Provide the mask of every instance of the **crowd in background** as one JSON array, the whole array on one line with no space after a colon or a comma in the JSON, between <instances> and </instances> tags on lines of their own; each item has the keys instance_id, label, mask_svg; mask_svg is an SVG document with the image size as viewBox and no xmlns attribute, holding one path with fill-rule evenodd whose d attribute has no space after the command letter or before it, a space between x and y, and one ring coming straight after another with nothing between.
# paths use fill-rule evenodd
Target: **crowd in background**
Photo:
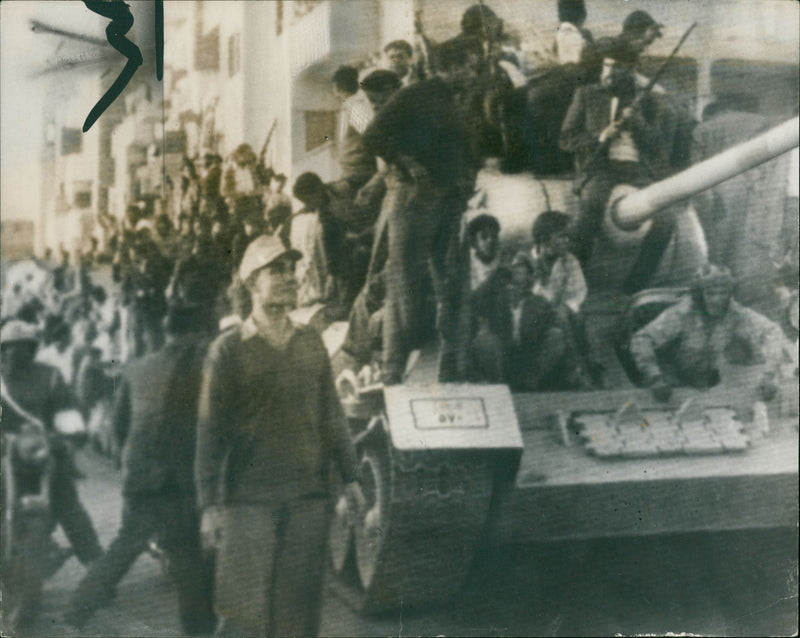
<instances>
[{"instance_id":1,"label":"crowd in background","mask_svg":"<svg viewBox=\"0 0 800 638\"><path fill-rule=\"evenodd\" d=\"M157 352L167 359L169 339L184 332L225 333L232 325L253 332L251 293L257 298L255 283L242 281L274 262L241 263L249 250L288 258L273 275L296 278L300 307L324 306L322 324L348 322L341 355L361 385L402 383L411 351L439 338L439 380L505 383L517 391L587 390L604 387L603 367L591 351L581 307L588 293L584 270L591 257L609 195L617 184L645 185L684 168L691 158L693 121L684 106L639 74L640 56L664 28L644 11L632 11L617 37L594 40L584 26L586 12L582 0L558 0L560 24L555 51L559 66L537 76L503 28L503 21L486 4L476 4L463 14L460 34L435 46L419 32L413 43L399 40L385 46L385 68L342 66L331 79L331 91L342 101L338 134L340 177L329 183L313 172L296 176L289 195L286 175L277 173L245 143L224 159L214 152L182 160L177 217L154 213L152 203L132 202L121 221L112 224L102 253L93 241L73 266L64 250L35 296L16 289L4 301L4 321L36 326L41 340L37 361L58 369L88 425L119 417L119 393L115 393L122 364ZM760 385L765 401L774 396L776 378L785 353L784 334L773 322L732 301L736 276L722 264L704 267L695 278L690 295L634 334L629 346L636 373L660 401L668 398L672 385L710 386L727 342L744 343L749 353L769 366ZM499 157L504 170L548 174L573 171L583 185L578 212L540 211L529 230L532 248L505 259L499 220L481 207L476 175L490 157ZM667 216L651 225L625 288L629 294L646 288L675 229ZM187 606L184 620L187 633L207 632L212 622L206 592L196 593L209 617L194 627ZM115 427L106 446L116 453L126 444L127 428ZM121 578L133 557L102 567ZM136 527L138 548L152 528ZM134 392L136 373L125 376L126 392ZM712 234L715 259L726 259ZM311 350L323 360L314 337L308 337ZM194 428L196 403L185 420ZM139 517L147 517L147 508L137 501ZM101 283L98 273L104 269L111 277Z\"/></svg>"},{"instance_id":2,"label":"crowd in background","mask_svg":"<svg viewBox=\"0 0 800 638\"><path fill-rule=\"evenodd\" d=\"M438 46L426 39L420 23L413 41L391 41L377 57L337 70L330 89L341 102L337 139L340 176L328 184L311 172L298 176L291 191L304 207L294 212L286 175L276 173L248 144L241 144L225 159L211 150L200 157L184 157L176 196L180 203L175 217L155 213L152 201L131 202L123 219L104 224L108 232L102 253L93 238L72 268L63 247L42 298L4 300L4 316L16 315L41 326L42 359L58 365L67 380L78 382L91 365L85 361L122 362L157 350L164 344L164 322L169 300L185 294L208 309L209 321L224 328L248 315L248 297L236 275L244 250L257 236L274 235L304 253L297 269L300 306L326 305L325 321L348 320L349 328L344 347L356 366L392 367L389 378L396 380L410 350L431 335L434 323L445 336L443 380L460 378L518 383L517 374L481 374L486 365L472 364L471 344L488 323L481 305L467 302L487 279L501 289L492 277L501 248L480 252L478 239L493 230L485 245L499 242L499 221L468 229L466 221L485 211L474 205L475 175L488 157L500 157L504 171L532 170L536 175L572 171L585 182L576 216L550 211L545 216L557 230L533 232L534 250L527 258L504 263L503 273L525 262L530 270L529 292L570 313L554 312L577 361L564 387L582 387L599 382L581 330L580 308L586 285L584 275L610 190L618 183L645 185L708 155L685 106L657 84L641 95L649 80L639 72L640 57L664 29L647 12L632 11L617 37L595 40L585 27L586 9L582 0L558 1L559 23L549 67L533 70L498 16L484 3L465 11L459 34ZM654 224L626 285L630 293L645 288L674 229L666 221ZM725 265L729 249L710 214L699 205L714 262ZM114 282L94 283L93 266L110 265ZM736 106L721 101L708 107L708 119L736 111ZM594 163L591 156L605 137L610 140L606 159ZM753 124L753 134L764 128L758 115L739 115ZM614 111L629 118L625 126L615 123ZM556 248L546 247L554 232Z\"/></svg>"}]
</instances>

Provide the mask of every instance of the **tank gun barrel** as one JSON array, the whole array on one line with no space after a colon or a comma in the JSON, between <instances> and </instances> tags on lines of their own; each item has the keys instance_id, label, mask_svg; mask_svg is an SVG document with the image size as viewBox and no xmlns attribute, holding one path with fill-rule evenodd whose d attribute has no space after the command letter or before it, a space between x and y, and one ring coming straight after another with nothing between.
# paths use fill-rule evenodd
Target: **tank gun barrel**
<instances>
[{"instance_id":1,"label":"tank gun barrel","mask_svg":"<svg viewBox=\"0 0 800 638\"><path fill-rule=\"evenodd\" d=\"M677 174L623 197L612 203L611 218L621 230L633 230L663 208L681 200L688 198L772 159L798 146L800 133L798 116L767 131L752 139L732 147Z\"/></svg>"}]
</instances>

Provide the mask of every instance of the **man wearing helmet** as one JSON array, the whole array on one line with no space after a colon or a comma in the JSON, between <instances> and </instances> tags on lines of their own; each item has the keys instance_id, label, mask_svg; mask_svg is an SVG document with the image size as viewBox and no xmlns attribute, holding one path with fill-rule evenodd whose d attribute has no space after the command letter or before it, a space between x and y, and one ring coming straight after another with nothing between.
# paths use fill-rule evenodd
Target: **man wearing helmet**
<instances>
[{"instance_id":1,"label":"man wearing helmet","mask_svg":"<svg viewBox=\"0 0 800 638\"><path fill-rule=\"evenodd\" d=\"M663 312L654 320L636 332L631 341L630 350L638 369L658 400L665 401L670 397L673 384L704 388L710 387L720 382L720 369L725 362L743 364L767 363L766 370L759 386L763 399L770 400L776 392L775 379L783 355L784 337L778 326L760 314L739 304L733 298L734 280L728 268L707 264L700 268L695 277L690 294Z\"/></svg>"},{"instance_id":2,"label":"man wearing helmet","mask_svg":"<svg viewBox=\"0 0 800 638\"><path fill-rule=\"evenodd\" d=\"M20 432L28 422L48 432L54 463L50 488L52 514L62 527L73 548L78 559L85 565L97 559L102 553L91 519L81 503L75 485L76 469L68 448L54 429L54 421L57 413L74 407L70 393L60 372L54 367L35 361L38 342L35 326L19 320L12 320L4 324L0 333L0 397L2 401L2 422L4 434Z\"/></svg>"}]
</instances>

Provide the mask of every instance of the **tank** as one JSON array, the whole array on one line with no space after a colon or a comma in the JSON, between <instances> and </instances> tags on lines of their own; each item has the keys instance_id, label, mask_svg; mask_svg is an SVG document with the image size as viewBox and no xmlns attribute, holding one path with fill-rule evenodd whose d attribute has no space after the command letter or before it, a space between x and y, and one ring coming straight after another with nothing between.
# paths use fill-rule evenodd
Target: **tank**
<instances>
[{"instance_id":1,"label":"tank","mask_svg":"<svg viewBox=\"0 0 800 638\"><path fill-rule=\"evenodd\" d=\"M621 346L633 332L684 294L689 274L707 259L701 228L687 200L701 191L798 146L797 117L761 135L641 191L629 186L617 187L610 200L603 231L586 271L590 292L584 305L592 350L606 370L606 389L586 392L511 393L506 386L437 384L437 350L434 344L413 355L405 383L393 387L338 385L361 458L368 509L363 519L349 520L344 499L338 503L330 540L333 566L347 601L364 612L438 604L457 594L477 552L500 544L773 527L796 527L798 518L798 413L796 361L785 368L778 395L765 404L755 390L762 366L731 366L721 372L722 383L706 391L678 388L668 403L660 403L632 381ZM503 242L513 250L526 246L535 214L550 207L574 212L576 203L570 180L506 176L490 167L479 176L480 196L472 203L475 209L487 208L501 220ZM654 278L656 287L624 296L621 285L654 215L676 214L676 232Z\"/></svg>"}]
</instances>

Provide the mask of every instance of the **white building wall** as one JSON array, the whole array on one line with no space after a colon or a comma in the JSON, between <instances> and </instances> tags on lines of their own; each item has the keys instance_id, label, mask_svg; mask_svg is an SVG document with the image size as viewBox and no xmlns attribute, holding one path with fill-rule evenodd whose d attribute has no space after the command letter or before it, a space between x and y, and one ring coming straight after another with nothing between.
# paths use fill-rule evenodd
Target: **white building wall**
<instances>
[{"instance_id":1,"label":"white building wall","mask_svg":"<svg viewBox=\"0 0 800 638\"><path fill-rule=\"evenodd\" d=\"M379 4L380 26L380 45L381 49L388 43L394 40L402 39L412 43L414 32L414 0L384 0Z\"/></svg>"},{"instance_id":2,"label":"white building wall","mask_svg":"<svg viewBox=\"0 0 800 638\"><path fill-rule=\"evenodd\" d=\"M57 108L52 109L53 117L53 132L55 136L55 155L53 163L53 192L44 194L50 201L42 201L42 227L39 234L41 245L57 249L61 245L74 254L94 230L94 220L97 214L100 128L97 124L81 136L81 152L62 155L62 129L67 128L80 130L87 115L105 89L101 79L93 75L76 74L70 79L69 90L54 91L47 99L57 102ZM90 184L91 202L89 208L79 209L74 206L76 187L78 182ZM63 182L65 199L59 202L60 186Z\"/></svg>"},{"instance_id":3,"label":"white building wall","mask_svg":"<svg viewBox=\"0 0 800 638\"><path fill-rule=\"evenodd\" d=\"M260 153L274 122L276 123L265 158L266 164L273 167L277 172L291 173L291 77L288 60L289 52L289 38L277 34L277 2L245 2L245 23L248 27L243 31L242 46L242 62L245 91L245 97L243 102L244 140L251 144L256 153Z\"/></svg>"}]
</instances>

